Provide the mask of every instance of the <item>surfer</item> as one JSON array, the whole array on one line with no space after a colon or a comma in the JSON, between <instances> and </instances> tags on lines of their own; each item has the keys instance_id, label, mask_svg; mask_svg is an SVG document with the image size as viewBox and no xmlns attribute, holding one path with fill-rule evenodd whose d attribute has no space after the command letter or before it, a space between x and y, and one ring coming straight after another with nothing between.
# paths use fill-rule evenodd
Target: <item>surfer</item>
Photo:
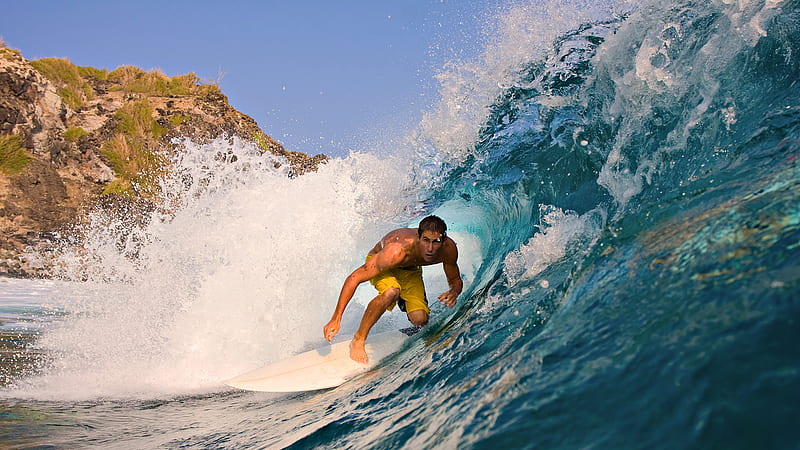
<instances>
[{"instance_id":1,"label":"surfer","mask_svg":"<svg viewBox=\"0 0 800 450\"><path fill-rule=\"evenodd\" d=\"M437 298L447 307L453 307L463 287L459 268L457 264L458 252L456 244L446 233L447 228L445 222L437 216L428 216L420 222L418 229L404 228L391 231L378 242L368 253L365 263L350 274L345 280L331 319L323 328L324 336L329 343L338 332L343 314L359 285L368 280L377 289L378 294L368 305L364 313L359 327L350 343L350 358L358 362L367 363L368 359L365 349L365 344L368 333L384 312L393 309L395 304L406 313L410 322L419 327L427 324L430 310L425 293L421 267L441 263L450 289Z\"/></svg>"}]
</instances>

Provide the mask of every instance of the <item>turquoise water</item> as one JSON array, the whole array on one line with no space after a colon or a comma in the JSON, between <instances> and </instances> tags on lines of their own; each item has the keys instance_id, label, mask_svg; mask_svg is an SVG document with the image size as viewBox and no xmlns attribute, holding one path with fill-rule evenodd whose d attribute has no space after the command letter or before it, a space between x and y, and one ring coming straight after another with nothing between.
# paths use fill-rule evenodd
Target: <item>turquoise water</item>
<instances>
[{"instance_id":1,"label":"turquoise water","mask_svg":"<svg viewBox=\"0 0 800 450\"><path fill-rule=\"evenodd\" d=\"M78 256L63 249L64 277L83 281L48 289L59 318L46 325L31 350L45 355L38 370L7 385L0 404L0 442L8 445L101 446L107 448L586 448L796 448L800 441L795 419L800 399L800 330L800 85L800 2L717 2L671 1L640 6L552 2L507 10L482 61L466 61L441 73L442 96L395 158L355 153L312 174L292 180L236 143L187 144L179 182L164 181L172 208L138 230L124 227L124 220L98 215ZM329 391L284 395L230 391L221 380L319 344L342 280L386 228L413 223L431 211L446 219L458 244L467 288L454 311L435 305L433 322L409 345L368 375ZM371 292L363 287L345 319L342 335L352 332ZM445 289L441 273L425 272L430 298ZM214 167L208 150L236 153L237 161ZM400 315L383 317L377 328L406 326Z\"/></svg>"}]
</instances>

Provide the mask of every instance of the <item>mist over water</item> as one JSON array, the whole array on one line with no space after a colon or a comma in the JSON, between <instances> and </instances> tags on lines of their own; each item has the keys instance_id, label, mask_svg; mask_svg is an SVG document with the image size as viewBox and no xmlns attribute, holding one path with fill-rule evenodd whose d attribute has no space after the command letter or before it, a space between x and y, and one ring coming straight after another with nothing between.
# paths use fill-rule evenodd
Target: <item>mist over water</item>
<instances>
[{"instance_id":1,"label":"mist over water","mask_svg":"<svg viewBox=\"0 0 800 450\"><path fill-rule=\"evenodd\" d=\"M51 400L180 398L155 415L169 424L160 445L318 447L534 447L557 448L793 447L800 441L792 421L799 403L797 338L800 223L800 145L800 42L797 38L800 8L796 1L682 1L664 2L518 2L499 12L480 59L453 62L439 72L440 100L429 109L417 129L387 157L355 152L299 177L290 177L287 165L231 138L201 145L185 141L171 178L163 180L163 200L142 225L99 212L85 228L86 241L62 248L65 277L83 281L58 296L63 319L54 321L36 342L50 362L37 376L18 380L8 396ZM414 341L370 375L330 391L278 398L224 391L223 379L321 344L321 327L329 318L343 280L388 229L415 224L429 212L445 218L458 245L466 289L453 311L434 304L431 323ZM339 338L349 338L373 292L364 285L348 309ZM224 408L218 422L187 434L183 415L195 409ZM448 289L440 270L425 270L429 299ZM386 314L375 330L406 326L402 314ZM121 408L142 413L137 404Z\"/></svg>"},{"instance_id":2,"label":"mist over water","mask_svg":"<svg viewBox=\"0 0 800 450\"><path fill-rule=\"evenodd\" d=\"M86 227L87 242L74 253L68 247L62 257L67 275L76 279L88 278L75 292L65 294L62 307L69 316L42 337L38 344L53 354L53 366L44 378L33 381L52 387L51 395L128 395L218 387L221 381L246 369L285 357L319 341L342 280L380 236L383 228L395 225L405 203L402 174L383 165L380 181L370 176L380 164L374 156L359 154L323 165L318 172L295 178L288 177L288 164L265 156L236 140L219 139L202 147L185 140L172 177L163 181L166 197L162 205L139 228L120 216L99 211Z\"/></svg>"}]
</instances>

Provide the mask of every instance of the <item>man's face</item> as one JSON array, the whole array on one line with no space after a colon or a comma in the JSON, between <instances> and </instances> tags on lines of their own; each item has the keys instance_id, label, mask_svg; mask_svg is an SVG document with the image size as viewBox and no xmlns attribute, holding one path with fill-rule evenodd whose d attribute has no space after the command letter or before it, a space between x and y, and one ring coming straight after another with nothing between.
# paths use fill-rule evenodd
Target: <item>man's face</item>
<instances>
[{"instance_id":1,"label":"man's face","mask_svg":"<svg viewBox=\"0 0 800 450\"><path fill-rule=\"evenodd\" d=\"M442 247L444 240L444 238L441 234L434 231L423 231L423 232L419 239L420 253L423 259L427 262L434 260L437 256Z\"/></svg>"}]
</instances>

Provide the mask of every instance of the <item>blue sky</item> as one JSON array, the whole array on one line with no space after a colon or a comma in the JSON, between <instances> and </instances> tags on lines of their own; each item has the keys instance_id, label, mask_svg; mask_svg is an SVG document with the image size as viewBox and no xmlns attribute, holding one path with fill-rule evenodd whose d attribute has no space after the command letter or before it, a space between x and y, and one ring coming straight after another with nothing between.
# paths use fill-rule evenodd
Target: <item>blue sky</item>
<instances>
[{"instance_id":1,"label":"blue sky","mask_svg":"<svg viewBox=\"0 0 800 450\"><path fill-rule=\"evenodd\" d=\"M67 57L76 65L110 69L129 64L146 69L160 69L169 76L193 72L204 79L222 80L219 84L233 106L254 118L265 132L282 142L288 150L344 156L350 148L367 152L372 142L401 134L418 122L421 112L435 102L437 85L433 76L447 61L473 58L482 47L486 17L507 0L297 1L141 1L133 2L24 0L4 3L0 17L0 34L8 46L20 50L27 59Z\"/></svg>"}]
</instances>

